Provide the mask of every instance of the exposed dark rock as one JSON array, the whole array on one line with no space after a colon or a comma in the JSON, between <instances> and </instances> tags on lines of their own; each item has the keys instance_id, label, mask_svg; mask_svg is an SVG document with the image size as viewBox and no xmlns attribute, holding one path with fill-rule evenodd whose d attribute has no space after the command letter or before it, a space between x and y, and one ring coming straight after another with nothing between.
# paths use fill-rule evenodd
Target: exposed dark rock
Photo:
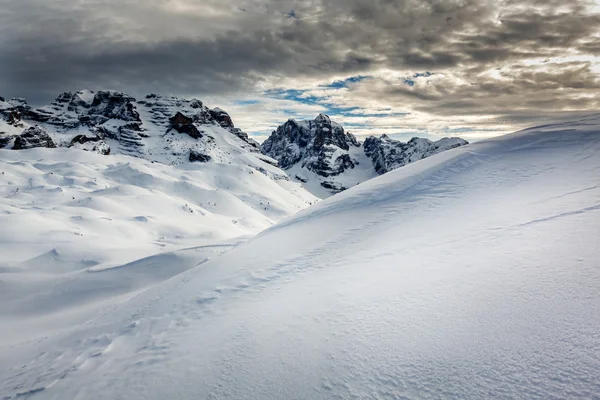
<instances>
[{"instance_id":1,"label":"exposed dark rock","mask_svg":"<svg viewBox=\"0 0 600 400\"><path fill-rule=\"evenodd\" d=\"M234 128L234 125L231 118L228 113L223 110L219 108L216 108L209 111L212 117L221 127L226 128Z\"/></svg>"},{"instance_id":2,"label":"exposed dark rock","mask_svg":"<svg viewBox=\"0 0 600 400\"><path fill-rule=\"evenodd\" d=\"M295 174L295 178L299 181L305 183L309 181L304 177L298 174Z\"/></svg>"},{"instance_id":3,"label":"exposed dark rock","mask_svg":"<svg viewBox=\"0 0 600 400\"><path fill-rule=\"evenodd\" d=\"M129 96L123 93L110 91L98 91L95 95L89 110L89 116L99 115L109 119L119 119L125 121L134 121L141 122L139 114L135 108L135 98Z\"/></svg>"},{"instance_id":4,"label":"exposed dark rock","mask_svg":"<svg viewBox=\"0 0 600 400\"><path fill-rule=\"evenodd\" d=\"M21 124L21 114L16 110L10 110L8 113L8 117L7 121L9 125L17 126Z\"/></svg>"},{"instance_id":5,"label":"exposed dark rock","mask_svg":"<svg viewBox=\"0 0 600 400\"><path fill-rule=\"evenodd\" d=\"M117 140L119 141L119 151L124 154L132 156L138 157L142 155L142 149L144 145L143 140L140 134L140 128L138 124L132 123L134 124L126 124L118 128Z\"/></svg>"},{"instance_id":6,"label":"exposed dark rock","mask_svg":"<svg viewBox=\"0 0 600 400\"><path fill-rule=\"evenodd\" d=\"M203 107L203 103L199 100L197 99L193 99L190 103L190 107L195 109L199 109Z\"/></svg>"},{"instance_id":7,"label":"exposed dark rock","mask_svg":"<svg viewBox=\"0 0 600 400\"><path fill-rule=\"evenodd\" d=\"M267 157L262 155L258 157L260 160L270 165L277 167L279 167L279 165L277 161L269 157Z\"/></svg>"},{"instance_id":8,"label":"exposed dark rock","mask_svg":"<svg viewBox=\"0 0 600 400\"><path fill-rule=\"evenodd\" d=\"M198 152L194 150L190 150L189 157L189 161L192 162L207 162L211 160L211 156Z\"/></svg>"},{"instance_id":9,"label":"exposed dark rock","mask_svg":"<svg viewBox=\"0 0 600 400\"><path fill-rule=\"evenodd\" d=\"M248 136L249 135L241 130L242 129L236 128L229 128L229 131L239 138L243 140L245 142L251 147L247 148L251 151L261 152L260 151L260 144Z\"/></svg>"},{"instance_id":10,"label":"exposed dark rock","mask_svg":"<svg viewBox=\"0 0 600 400\"><path fill-rule=\"evenodd\" d=\"M69 147L70 147L76 144L76 143L83 144L93 141L97 141L102 140L101 138L97 137L91 138L86 136L86 135L81 134L76 136L70 141Z\"/></svg>"},{"instance_id":11,"label":"exposed dark rock","mask_svg":"<svg viewBox=\"0 0 600 400\"><path fill-rule=\"evenodd\" d=\"M8 146L14 137L14 136L6 134L5 132L0 132L0 149Z\"/></svg>"},{"instance_id":12,"label":"exposed dark rock","mask_svg":"<svg viewBox=\"0 0 600 400\"><path fill-rule=\"evenodd\" d=\"M203 136L194 124L194 120L191 118L186 116L180 112L177 112L174 116L170 118L170 128L180 133L184 133L196 139L199 139Z\"/></svg>"},{"instance_id":13,"label":"exposed dark rock","mask_svg":"<svg viewBox=\"0 0 600 400\"><path fill-rule=\"evenodd\" d=\"M85 135L76 135L71 141L68 147L76 147L88 151L96 152L96 153L104 155L110 155L110 147L101 137L97 136L93 137L89 137Z\"/></svg>"},{"instance_id":14,"label":"exposed dark rock","mask_svg":"<svg viewBox=\"0 0 600 400\"><path fill-rule=\"evenodd\" d=\"M16 97L15 98L11 98L8 102L13 108L14 109L18 111L22 114L24 114L28 113L31 109L31 107L29 106L24 98Z\"/></svg>"},{"instance_id":15,"label":"exposed dark rock","mask_svg":"<svg viewBox=\"0 0 600 400\"><path fill-rule=\"evenodd\" d=\"M450 149L468 144L468 142L459 138L444 138L434 142L428 139L422 138L412 138L409 142L405 143L390 138L386 135L382 135L380 138L374 137L367 138L364 143L364 150L366 155L372 160L374 168L378 174L382 174L410 163Z\"/></svg>"},{"instance_id":16,"label":"exposed dark rock","mask_svg":"<svg viewBox=\"0 0 600 400\"><path fill-rule=\"evenodd\" d=\"M301 121L289 120L274 131L261 147L263 153L270 156L278 161L280 166L285 169L301 162L302 166L324 177L339 175L349 168L352 168L358 163L347 154L333 158L336 150L340 149L346 152L353 146L361 146L353 135L345 133L343 127L336 123L331 121L327 115L320 114L314 121Z\"/></svg>"},{"instance_id":17,"label":"exposed dark rock","mask_svg":"<svg viewBox=\"0 0 600 400\"><path fill-rule=\"evenodd\" d=\"M70 103L73 98L73 93L69 92L65 92L61 94L55 99L55 102L60 103Z\"/></svg>"},{"instance_id":18,"label":"exposed dark rock","mask_svg":"<svg viewBox=\"0 0 600 400\"><path fill-rule=\"evenodd\" d=\"M325 182L321 182L321 186L332 191L332 192L337 193L338 193L348 189L336 182L324 181Z\"/></svg>"},{"instance_id":19,"label":"exposed dark rock","mask_svg":"<svg viewBox=\"0 0 600 400\"><path fill-rule=\"evenodd\" d=\"M55 148L56 146L50 136L41 128L38 126L27 128L23 133L22 133L15 138L13 149L18 150L34 148L39 147L51 148Z\"/></svg>"}]
</instances>

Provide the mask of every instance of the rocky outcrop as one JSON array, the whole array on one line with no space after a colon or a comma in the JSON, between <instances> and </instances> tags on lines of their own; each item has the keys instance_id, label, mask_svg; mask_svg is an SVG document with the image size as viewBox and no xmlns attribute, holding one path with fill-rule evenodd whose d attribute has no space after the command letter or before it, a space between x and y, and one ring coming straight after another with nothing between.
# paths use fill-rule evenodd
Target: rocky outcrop
<instances>
[{"instance_id":1,"label":"rocky outcrop","mask_svg":"<svg viewBox=\"0 0 600 400\"><path fill-rule=\"evenodd\" d=\"M333 193L339 193L347 189L347 188L340 184L336 182L332 181L324 181L319 184L324 188L329 190Z\"/></svg>"},{"instance_id":2,"label":"rocky outcrop","mask_svg":"<svg viewBox=\"0 0 600 400\"><path fill-rule=\"evenodd\" d=\"M76 135L70 142L68 147L73 148L77 148L83 150L94 152L103 155L110 155L110 147L101 137L97 136L93 137L89 137L85 135Z\"/></svg>"},{"instance_id":3,"label":"rocky outcrop","mask_svg":"<svg viewBox=\"0 0 600 400\"><path fill-rule=\"evenodd\" d=\"M199 152L194 150L190 150L189 159L190 162L207 162L211 160L211 158L209 155L205 154Z\"/></svg>"},{"instance_id":4,"label":"rocky outcrop","mask_svg":"<svg viewBox=\"0 0 600 400\"><path fill-rule=\"evenodd\" d=\"M180 112L177 112L174 116L169 119L170 124L170 128L178 132L187 134L193 138L199 139L203 136L194 124L194 119L186 116Z\"/></svg>"},{"instance_id":5,"label":"rocky outcrop","mask_svg":"<svg viewBox=\"0 0 600 400\"><path fill-rule=\"evenodd\" d=\"M13 139L15 137L4 132L0 132L0 149L7 147L11 142Z\"/></svg>"},{"instance_id":6,"label":"rocky outcrop","mask_svg":"<svg viewBox=\"0 0 600 400\"><path fill-rule=\"evenodd\" d=\"M98 91L95 95L89 109L88 114L90 117L97 116L109 119L116 119L124 121L130 121L141 122L140 116L134 105L136 99L120 92L110 91Z\"/></svg>"},{"instance_id":7,"label":"rocky outcrop","mask_svg":"<svg viewBox=\"0 0 600 400\"><path fill-rule=\"evenodd\" d=\"M370 137L365 140L364 145L365 154L372 160L375 171L379 174L383 174L406 165L410 163L453 148L468 144L468 142L459 138L445 138L434 142L428 139L415 137L406 143L389 138L386 134L380 137Z\"/></svg>"},{"instance_id":8,"label":"rocky outcrop","mask_svg":"<svg viewBox=\"0 0 600 400\"><path fill-rule=\"evenodd\" d=\"M7 121L9 125L17 126L21 126L22 125L21 114L16 110L9 110L7 114Z\"/></svg>"},{"instance_id":9,"label":"rocky outcrop","mask_svg":"<svg viewBox=\"0 0 600 400\"><path fill-rule=\"evenodd\" d=\"M56 146L52 139L43 129L38 126L27 128L23 133L18 136L15 139L13 147L14 150L20 150L40 147L49 148L56 148Z\"/></svg>"},{"instance_id":10,"label":"rocky outcrop","mask_svg":"<svg viewBox=\"0 0 600 400\"><path fill-rule=\"evenodd\" d=\"M222 127L227 129L230 128L234 128L234 125L231 118L228 113L218 107L211 110L210 109L210 113L213 119Z\"/></svg>"},{"instance_id":11,"label":"rocky outcrop","mask_svg":"<svg viewBox=\"0 0 600 400\"><path fill-rule=\"evenodd\" d=\"M353 168L359 163L348 154L351 147L361 146L354 136L345 132L342 126L334 122L325 114L321 114L312 121L303 121L289 120L274 131L261 147L263 153L277 160L281 168L287 169L299 163L305 168L321 176L325 177L338 175L349 169Z\"/></svg>"}]
</instances>

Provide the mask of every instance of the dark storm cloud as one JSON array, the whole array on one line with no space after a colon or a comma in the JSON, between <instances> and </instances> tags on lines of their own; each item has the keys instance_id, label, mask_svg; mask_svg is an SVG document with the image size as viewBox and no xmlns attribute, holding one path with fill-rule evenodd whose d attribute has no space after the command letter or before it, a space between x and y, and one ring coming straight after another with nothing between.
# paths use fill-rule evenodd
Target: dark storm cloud
<instances>
[{"instance_id":1,"label":"dark storm cloud","mask_svg":"<svg viewBox=\"0 0 600 400\"><path fill-rule=\"evenodd\" d=\"M565 62L535 65L521 65L504 69L493 76L487 73L477 74L477 70L463 72L457 80L455 76L428 81L427 85L409 86L398 80L374 79L359 83L355 96L364 100L383 98L390 104L410 104L413 110L427 114L450 117L463 116L491 116L487 124L494 124L510 122L514 124L535 122L543 119L543 115L548 116L549 111L570 114L589 114L591 110L600 110L600 78L592 69L592 64L588 62Z\"/></svg>"},{"instance_id":2,"label":"dark storm cloud","mask_svg":"<svg viewBox=\"0 0 600 400\"><path fill-rule=\"evenodd\" d=\"M63 0L0 0L0 94L26 96L35 102L44 101L64 90L108 88L122 89L137 94L153 91L176 94L228 94L254 90L257 86L275 81L290 82L370 73L379 69L441 72L461 78L461 85L442 80L428 88L399 86L376 80L360 84L374 97L388 96L391 107L414 99L419 110L444 115L460 112L477 114L484 113L519 118L523 110L531 113L553 100L552 110L571 107L588 108L598 106L598 79L589 62L555 63L552 71L537 69L529 71L518 66L521 61L536 58L599 54L598 39L600 17L588 8L594 2L583 0L562 1L548 0L306 0L302 1L238 0L224 4L215 0L125 0L91 0L74 4ZM500 82L485 76L484 72L499 67L509 68ZM519 112L509 110L517 98L521 100ZM564 92L561 98L550 92L558 89Z\"/></svg>"}]
</instances>

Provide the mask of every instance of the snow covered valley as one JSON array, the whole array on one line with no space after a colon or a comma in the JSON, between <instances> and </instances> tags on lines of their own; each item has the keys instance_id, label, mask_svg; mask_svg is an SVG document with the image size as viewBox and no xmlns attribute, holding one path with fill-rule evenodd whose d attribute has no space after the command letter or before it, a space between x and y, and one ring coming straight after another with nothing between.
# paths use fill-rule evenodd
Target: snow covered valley
<instances>
[{"instance_id":1,"label":"snow covered valley","mask_svg":"<svg viewBox=\"0 0 600 400\"><path fill-rule=\"evenodd\" d=\"M276 181L245 166L212 163L169 166L124 156L105 156L65 149L0 150L0 399L284 399L379 398L402 399L472 398L526 399L597 398L600 394L600 162L600 118L599 114L568 123L539 127L445 151L370 180L290 216L316 200L291 181ZM230 181L215 182L215 177L230 177Z\"/></svg>"}]
</instances>

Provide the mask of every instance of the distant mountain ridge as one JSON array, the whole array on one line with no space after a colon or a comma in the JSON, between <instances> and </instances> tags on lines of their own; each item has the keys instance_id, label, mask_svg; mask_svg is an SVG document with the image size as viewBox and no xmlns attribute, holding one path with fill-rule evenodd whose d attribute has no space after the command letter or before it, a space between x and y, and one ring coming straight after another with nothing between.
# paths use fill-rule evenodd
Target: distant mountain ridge
<instances>
[{"instance_id":1,"label":"distant mountain ridge","mask_svg":"<svg viewBox=\"0 0 600 400\"><path fill-rule=\"evenodd\" d=\"M90 151L105 155L114 154L128 155L166 164L175 165L191 162L212 162L250 166L274 180L294 180L317 197L324 198L407 164L468 143L461 138L445 138L435 142L422 138L413 138L407 144L385 136L367 138L363 143L324 113L318 115L314 120L302 121L291 119L277 128L265 142L261 145L235 126L229 114L220 108L209 108L197 99L188 99L150 94L139 100L122 92L105 90L99 91L82 90L77 92L64 92L48 105L37 108L31 107L24 98L0 99L0 148L16 149L68 147Z\"/></svg>"},{"instance_id":2,"label":"distant mountain ridge","mask_svg":"<svg viewBox=\"0 0 600 400\"><path fill-rule=\"evenodd\" d=\"M379 138L371 136L361 143L350 133L345 131L341 125L333 121L326 114L320 114L313 120L303 121L289 120L277 128L261 146L262 152L278 161L281 168L287 171L293 179L302 182L307 189L319 197L326 197L372 178L413 162L450 149L468 144L466 140L459 138L444 138L434 142L428 139L416 137L405 143L383 135Z\"/></svg>"},{"instance_id":3,"label":"distant mountain ridge","mask_svg":"<svg viewBox=\"0 0 600 400\"><path fill-rule=\"evenodd\" d=\"M259 144L234 125L230 116L220 108L210 109L197 99L187 99L151 94L140 100L118 91L97 91L82 90L78 92L66 92L61 94L49 105L33 109L23 98L14 98L7 101L0 97L0 131L0 147L14 148L14 143L28 128L35 127L37 136L49 135L53 141L32 139L25 147L73 147L77 144L93 143L79 148L97 151L103 154L121 154L140 157L169 164L177 164L194 158L194 154L203 153L216 159L223 158L217 155L223 144L215 140L215 134L224 137L228 143L239 149L260 154ZM183 134L176 141L174 137L176 133Z\"/></svg>"}]
</instances>

